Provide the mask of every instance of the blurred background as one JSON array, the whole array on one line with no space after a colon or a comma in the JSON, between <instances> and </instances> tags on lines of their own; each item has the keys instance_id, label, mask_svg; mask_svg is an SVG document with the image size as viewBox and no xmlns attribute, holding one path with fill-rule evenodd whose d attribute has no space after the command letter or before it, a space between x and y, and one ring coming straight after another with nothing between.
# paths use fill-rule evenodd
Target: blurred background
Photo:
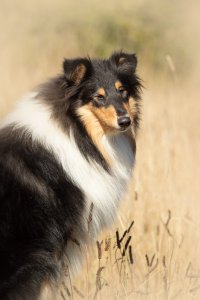
<instances>
[{"instance_id":1,"label":"blurred background","mask_svg":"<svg viewBox=\"0 0 200 300\"><path fill-rule=\"evenodd\" d=\"M0 117L4 116L13 106L16 101L36 85L61 72L63 57L87 56L106 58L116 49L137 53L138 59L138 74L143 80L142 120L137 145L137 163L128 193L119 209L118 221L108 230L102 234L92 250L87 248L84 255L84 269L78 277L71 281L68 274L60 292L60 299L200 299L200 167L200 77L199 73L200 27L199 15L200 9L199 1L135 0L111 0L107 1L77 0L41 0L0 0ZM124 237L121 250L116 247L116 230L121 236L134 220L134 223Z\"/></svg>"}]
</instances>

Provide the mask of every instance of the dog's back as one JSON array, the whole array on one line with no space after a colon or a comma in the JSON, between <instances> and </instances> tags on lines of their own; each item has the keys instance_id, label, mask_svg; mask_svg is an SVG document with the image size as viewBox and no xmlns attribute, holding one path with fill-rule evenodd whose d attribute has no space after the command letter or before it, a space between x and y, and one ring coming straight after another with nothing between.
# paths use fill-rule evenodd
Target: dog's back
<instances>
[{"instance_id":1,"label":"dog's back","mask_svg":"<svg viewBox=\"0 0 200 300\"><path fill-rule=\"evenodd\" d=\"M0 237L1 241L0 246L0 299L4 299L3 295L11 294L9 299L15 299L12 293L16 291L17 295L22 293L24 299L37 299L37 295L40 290L41 283L45 281L50 281L57 276L60 271L58 262L65 246L66 241L70 238L71 230L77 226L83 209L84 203L83 194L78 187L75 186L63 170L61 166L56 160L53 154L42 146L39 142L33 141L31 136L23 129L14 129L12 126L0 131L0 142L1 144L0 153ZM79 202L77 206L77 198Z\"/></svg>"}]
</instances>

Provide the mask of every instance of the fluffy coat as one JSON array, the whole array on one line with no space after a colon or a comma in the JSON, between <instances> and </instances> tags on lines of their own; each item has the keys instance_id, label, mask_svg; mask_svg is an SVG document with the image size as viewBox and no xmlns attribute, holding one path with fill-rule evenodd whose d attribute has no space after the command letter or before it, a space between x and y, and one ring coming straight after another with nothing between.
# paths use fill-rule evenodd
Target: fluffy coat
<instances>
[{"instance_id":1,"label":"fluffy coat","mask_svg":"<svg viewBox=\"0 0 200 300\"><path fill-rule=\"evenodd\" d=\"M114 54L107 60L92 60L84 58L65 60L63 66L63 74L38 87L18 103L17 107L1 122L0 129L0 281L0 300L15 300L58 299L57 291L66 269L73 274L79 269L83 248L89 239L94 239L102 228L109 225L114 219L119 202L126 190L127 184L131 176L134 164L136 147L135 140L139 121L140 105L140 81L135 73L137 61L135 55L119 52Z\"/></svg>"}]
</instances>

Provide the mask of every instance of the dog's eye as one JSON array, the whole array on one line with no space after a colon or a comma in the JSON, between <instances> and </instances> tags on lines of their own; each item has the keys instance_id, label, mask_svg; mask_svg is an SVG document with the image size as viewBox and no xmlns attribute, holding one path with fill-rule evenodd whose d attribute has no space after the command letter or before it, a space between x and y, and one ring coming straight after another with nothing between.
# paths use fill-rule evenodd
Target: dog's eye
<instances>
[{"instance_id":1,"label":"dog's eye","mask_svg":"<svg viewBox=\"0 0 200 300\"><path fill-rule=\"evenodd\" d=\"M127 97L128 93L127 89L125 87L121 86L118 90L118 91L122 96L123 97Z\"/></svg>"},{"instance_id":2,"label":"dog's eye","mask_svg":"<svg viewBox=\"0 0 200 300\"><path fill-rule=\"evenodd\" d=\"M95 100L99 101L103 101L105 98L103 95L99 94L98 94L94 96Z\"/></svg>"}]
</instances>

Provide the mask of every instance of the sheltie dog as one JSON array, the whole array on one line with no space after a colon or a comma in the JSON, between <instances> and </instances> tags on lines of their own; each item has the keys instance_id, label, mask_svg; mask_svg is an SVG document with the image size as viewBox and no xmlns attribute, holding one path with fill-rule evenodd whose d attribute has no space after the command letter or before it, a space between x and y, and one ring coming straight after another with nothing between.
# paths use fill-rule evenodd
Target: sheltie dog
<instances>
[{"instance_id":1,"label":"sheltie dog","mask_svg":"<svg viewBox=\"0 0 200 300\"><path fill-rule=\"evenodd\" d=\"M89 239L94 240L101 229L112 223L119 201L124 194L133 169L136 149L135 139L139 121L141 83L135 72L137 63L136 55L120 52L115 52L108 60L83 58L65 59L63 65L63 74L54 78L36 89L20 101L14 111L9 114L1 123L0 128L0 300L16 300L57 299L56 290L62 280L67 267L71 273L75 273L80 264L82 251Z\"/></svg>"}]
</instances>

